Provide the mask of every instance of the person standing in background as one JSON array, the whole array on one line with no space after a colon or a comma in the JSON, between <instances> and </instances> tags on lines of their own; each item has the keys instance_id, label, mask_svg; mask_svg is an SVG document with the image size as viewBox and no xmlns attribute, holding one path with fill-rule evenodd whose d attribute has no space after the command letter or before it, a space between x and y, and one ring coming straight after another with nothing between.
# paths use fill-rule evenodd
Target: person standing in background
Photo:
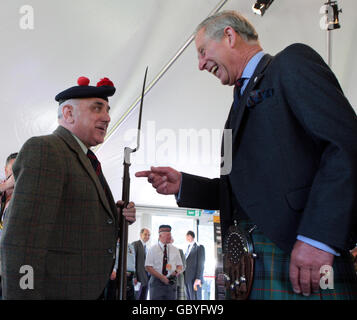
<instances>
[{"instance_id":1,"label":"person standing in background","mask_svg":"<svg viewBox=\"0 0 357 320\"><path fill-rule=\"evenodd\" d=\"M187 300L185 289L185 279L184 274L186 267L186 260L185 255L182 249L178 248L182 262L183 267L182 272L177 275L177 300ZM173 236L171 239L171 242L173 245L174 241Z\"/></svg>"},{"instance_id":2,"label":"person standing in background","mask_svg":"<svg viewBox=\"0 0 357 320\"><path fill-rule=\"evenodd\" d=\"M6 215L6 211L10 201L14 188L14 184L15 182L12 169L14 163L16 159L18 153L12 153L7 157L5 165L5 180L0 183L0 192L1 200L0 215L1 219L0 226L0 238L3 227L3 222Z\"/></svg>"},{"instance_id":3,"label":"person standing in background","mask_svg":"<svg viewBox=\"0 0 357 320\"><path fill-rule=\"evenodd\" d=\"M167 225L161 225L159 228L159 236L158 243L151 247L148 252L145 263L146 270L152 275L149 282L150 294L150 300L177 300L177 275L182 272L183 267L180 255L179 250L171 244L171 226Z\"/></svg>"},{"instance_id":4,"label":"person standing in background","mask_svg":"<svg viewBox=\"0 0 357 320\"><path fill-rule=\"evenodd\" d=\"M202 300L202 287L204 270L205 256L205 249L203 245L198 244L195 240L195 233L192 231L188 231L186 235L186 241L189 243L185 254L186 260L186 269L184 273L185 278L185 282L186 294L187 300Z\"/></svg>"},{"instance_id":5,"label":"person standing in background","mask_svg":"<svg viewBox=\"0 0 357 320\"><path fill-rule=\"evenodd\" d=\"M135 295L134 284L134 280L136 260L136 255L134 247L132 244L128 244L127 251L127 268L126 291L126 300L136 300ZM119 257L120 243L118 238L116 253L116 258L114 267L109 279L104 296L105 300L116 300L118 280L117 282L117 274Z\"/></svg>"},{"instance_id":6,"label":"person standing in background","mask_svg":"<svg viewBox=\"0 0 357 320\"><path fill-rule=\"evenodd\" d=\"M146 228L142 228L140 232L140 239L131 243L134 247L135 251L135 269L134 284L140 283L140 287L137 296L137 300L147 300L148 288L148 284L150 275L145 269L145 262L146 256L148 249L148 243L150 239L150 230Z\"/></svg>"},{"instance_id":7,"label":"person standing in background","mask_svg":"<svg viewBox=\"0 0 357 320\"><path fill-rule=\"evenodd\" d=\"M18 153L11 153L7 158L5 164L5 180L0 183L0 197L1 201L0 210L0 240L1 236L3 227L3 222L6 215L6 211L10 201L13 191L15 182L12 170L13 163L14 163ZM0 260L0 299L2 299L2 295L1 274L2 274L1 269L1 259ZM1 253L0 256L1 257Z\"/></svg>"}]
</instances>

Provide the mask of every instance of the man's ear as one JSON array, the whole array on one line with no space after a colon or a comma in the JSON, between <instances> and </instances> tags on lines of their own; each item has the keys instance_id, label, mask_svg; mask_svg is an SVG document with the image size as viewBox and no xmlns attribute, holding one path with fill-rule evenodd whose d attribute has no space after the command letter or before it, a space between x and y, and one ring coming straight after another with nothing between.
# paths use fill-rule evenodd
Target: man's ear
<instances>
[{"instance_id":1,"label":"man's ear","mask_svg":"<svg viewBox=\"0 0 357 320\"><path fill-rule=\"evenodd\" d=\"M63 118L66 123L72 124L74 122L74 118L73 115L74 109L72 105L68 104L67 104L63 106L62 110Z\"/></svg>"},{"instance_id":2,"label":"man's ear","mask_svg":"<svg viewBox=\"0 0 357 320\"><path fill-rule=\"evenodd\" d=\"M238 40L238 36L240 38L239 34L230 26L227 26L224 30L224 36L225 36L227 41L228 41L229 46L233 48L236 44L239 39Z\"/></svg>"}]
</instances>

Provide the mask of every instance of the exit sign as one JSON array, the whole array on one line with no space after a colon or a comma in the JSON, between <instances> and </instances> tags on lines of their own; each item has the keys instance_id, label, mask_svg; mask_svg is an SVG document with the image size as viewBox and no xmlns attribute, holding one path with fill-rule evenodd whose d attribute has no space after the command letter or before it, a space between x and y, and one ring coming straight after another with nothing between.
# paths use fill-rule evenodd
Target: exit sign
<instances>
[{"instance_id":1,"label":"exit sign","mask_svg":"<svg viewBox=\"0 0 357 320\"><path fill-rule=\"evenodd\" d=\"M197 209L188 209L187 212L187 216L201 216L201 210Z\"/></svg>"}]
</instances>

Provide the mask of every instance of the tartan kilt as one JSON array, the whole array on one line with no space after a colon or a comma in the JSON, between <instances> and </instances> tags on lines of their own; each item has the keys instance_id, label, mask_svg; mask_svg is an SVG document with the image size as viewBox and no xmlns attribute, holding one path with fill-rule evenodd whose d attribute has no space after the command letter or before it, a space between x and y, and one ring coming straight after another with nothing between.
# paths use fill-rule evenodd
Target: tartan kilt
<instances>
[{"instance_id":1,"label":"tartan kilt","mask_svg":"<svg viewBox=\"0 0 357 320\"><path fill-rule=\"evenodd\" d=\"M353 266L352 255L348 252L342 253L340 257L335 256L333 267L334 285L334 289L322 289L317 293L313 293L308 297L293 292L289 277L289 271L290 255L284 252L273 243L257 228L253 231L252 236L254 247L254 251L257 255L254 264L254 278L249 300L353 300L357 299L357 276ZM240 225L244 228L242 221Z\"/></svg>"}]
</instances>

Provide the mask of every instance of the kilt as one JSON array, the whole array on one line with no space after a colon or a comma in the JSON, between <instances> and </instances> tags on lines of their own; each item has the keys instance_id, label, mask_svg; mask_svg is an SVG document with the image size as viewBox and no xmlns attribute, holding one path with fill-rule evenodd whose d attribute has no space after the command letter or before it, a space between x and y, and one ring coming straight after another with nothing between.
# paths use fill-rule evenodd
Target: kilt
<instances>
[{"instance_id":1,"label":"kilt","mask_svg":"<svg viewBox=\"0 0 357 320\"><path fill-rule=\"evenodd\" d=\"M333 267L334 285L334 289L322 289L317 293L313 293L308 297L293 292L289 277L289 271L290 255L281 250L273 243L257 228L253 231L252 236L254 247L254 251L257 255L254 266L254 279L252 289L249 298L251 300L353 300L357 299L357 277L353 265L351 254L347 251L343 253L339 257L335 256ZM240 222L240 226L247 228L253 224Z\"/></svg>"}]
</instances>

